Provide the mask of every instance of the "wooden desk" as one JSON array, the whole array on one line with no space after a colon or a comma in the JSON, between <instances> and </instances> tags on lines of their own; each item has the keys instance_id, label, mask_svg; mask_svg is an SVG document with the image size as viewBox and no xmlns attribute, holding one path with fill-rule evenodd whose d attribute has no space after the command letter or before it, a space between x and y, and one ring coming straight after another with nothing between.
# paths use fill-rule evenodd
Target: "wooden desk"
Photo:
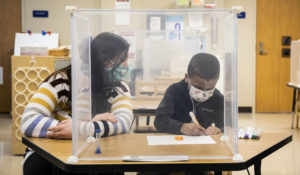
<instances>
[{"instance_id":1,"label":"wooden desk","mask_svg":"<svg viewBox=\"0 0 300 175\"><path fill-rule=\"evenodd\" d=\"M149 100L144 99L140 100L132 100L133 110L155 110L158 106L161 101L162 100Z\"/></svg>"},{"instance_id":2,"label":"wooden desk","mask_svg":"<svg viewBox=\"0 0 300 175\"><path fill-rule=\"evenodd\" d=\"M156 132L156 130L153 126L149 126L150 120L150 116L155 116L155 111L159 104L161 100L150 100L142 99L144 100L137 99L139 100L132 100L133 108L133 112L135 116L136 124L134 131L134 132L139 133L151 133ZM141 126L139 125L139 121L140 117L147 117L146 121L146 125L148 126Z\"/></svg>"},{"instance_id":3,"label":"wooden desk","mask_svg":"<svg viewBox=\"0 0 300 175\"><path fill-rule=\"evenodd\" d=\"M290 82L286 85L294 89L293 94L293 100L292 111L293 113L291 126L292 130L294 127L294 121L296 116L296 128L299 128L299 124L300 110L300 86L298 85L296 85Z\"/></svg>"},{"instance_id":4,"label":"wooden desk","mask_svg":"<svg viewBox=\"0 0 300 175\"><path fill-rule=\"evenodd\" d=\"M288 143L292 141L292 135L285 133L264 133L259 140L239 140L239 152L245 160L236 162L231 159L189 159L188 161L168 162L125 162L121 160L91 160L85 161L81 160L76 163L67 163L67 159L72 153L72 145L71 140L59 140L36 138L29 138L23 137L23 143L34 150L43 157L47 159L57 167L66 172L95 172L122 171L127 172L150 171L187 171L191 170L196 171L227 171L244 170L254 164L255 170L255 174L260 175L261 163L262 159L279 149ZM102 155L105 156L121 157L125 155L187 155L192 157L201 155L203 156L213 154L218 154L222 153L223 156L230 155L229 151L226 148L222 149L216 149L224 146L224 144L219 142L219 135L213 137L217 144L209 145L175 145L153 146L148 146L146 136L150 134L125 134L124 135L120 135L103 138L101 140L101 145ZM279 162L277 166L281 166ZM159 135L157 134L151 134L152 135Z\"/></svg>"}]
</instances>

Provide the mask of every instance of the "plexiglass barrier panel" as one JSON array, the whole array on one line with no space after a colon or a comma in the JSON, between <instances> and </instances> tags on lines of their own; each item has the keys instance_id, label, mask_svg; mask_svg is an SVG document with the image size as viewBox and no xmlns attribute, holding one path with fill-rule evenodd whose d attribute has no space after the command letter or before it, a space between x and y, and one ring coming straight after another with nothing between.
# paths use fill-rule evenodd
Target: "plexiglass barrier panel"
<instances>
[{"instance_id":1,"label":"plexiglass barrier panel","mask_svg":"<svg viewBox=\"0 0 300 175\"><path fill-rule=\"evenodd\" d=\"M90 91L91 87L90 70L90 42L91 38L89 26L90 21L86 16L78 14L73 14L71 22L72 48L72 58L71 62L72 70L72 117L73 121L72 134L72 151L73 155L79 155L82 150L86 147L86 141L88 137L92 134L92 130L90 130L91 118L91 108Z\"/></svg>"},{"instance_id":2,"label":"plexiglass barrier panel","mask_svg":"<svg viewBox=\"0 0 300 175\"><path fill-rule=\"evenodd\" d=\"M72 75L73 125L73 154L78 156L80 160L90 160L121 159L125 156L163 156L186 155L190 158L229 158L238 153L237 138L237 108L236 37L236 15L230 10L207 10L189 9L187 10L131 10L127 11L105 10L76 10L72 15ZM129 43L128 60L119 65L113 58L108 58L102 63L107 72L112 65L118 65L118 75L113 75L119 80L130 90L132 101L131 108L136 110L138 103L143 101L143 107L147 110L147 105L158 104L162 100L167 88L173 84L182 81L188 88L187 69L191 58L198 53L209 53L216 57L220 65L220 73L216 83L214 92L219 92L222 102L217 104L221 107L214 111L207 107L200 108L208 113L220 113L222 126L219 126L223 134L214 135L200 139L199 137L186 137L180 142L172 140L174 136L166 134L159 134L166 137L155 137L158 135L148 134L154 137L141 136L131 137L129 133L133 133L132 128L133 117L129 114L130 110L126 120L121 120L125 115L120 113L116 114L118 122L111 120L95 117L99 113L92 113L93 109L97 104L92 102L91 91L96 85L92 80L94 75L91 70L90 59L99 59L93 56L94 52L102 52L104 46L94 49L91 45L99 36L105 32L113 33L125 39ZM200 122L202 117L197 114L197 109L198 102L193 102L192 109ZM114 98L107 99L112 105L106 112L115 111ZM145 143L148 147L139 150L139 142L141 138L140 144ZM100 154L95 153L99 145L102 149ZM195 144L201 144L201 149L195 150ZM89 136L97 141L86 141ZM109 137L100 138L96 139L96 135ZM212 125L215 120L209 119ZM165 144L170 146L166 151ZM120 143L114 140L117 137ZM100 119L95 124L95 119ZM171 137L171 142L166 141ZM132 139L129 144L127 139Z\"/></svg>"},{"instance_id":3,"label":"plexiglass barrier panel","mask_svg":"<svg viewBox=\"0 0 300 175\"><path fill-rule=\"evenodd\" d=\"M224 58L225 62L224 67L225 71L224 72L225 78L224 87L225 91L224 96L225 102L224 123L225 128L224 131L224 139L229 146L229 147L235 155L238 154L238 135L237 137L238 128L237 99L237 54L236 50L237 48L236 35L237 31L236 23L236 19L232 13L232 16L226 16L224 19L224 33L226 34L223 41L224 43Z\"/></svg>"}]
</instances>

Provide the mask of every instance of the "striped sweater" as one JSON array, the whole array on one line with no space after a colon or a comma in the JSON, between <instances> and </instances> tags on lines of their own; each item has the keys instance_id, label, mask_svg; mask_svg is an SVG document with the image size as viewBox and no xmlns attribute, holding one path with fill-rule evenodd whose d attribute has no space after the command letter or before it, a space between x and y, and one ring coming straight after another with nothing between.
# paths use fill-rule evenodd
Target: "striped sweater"
<instances>
[{"instance_id":1,"label":"striped sweater","mask_svg":"<svg viewBox=\"0 0 300 175\"><path fill-rule=\"evenodd\" d=\"M54 77L50 77L47 81L42 83L26 107L22 117L21 126L21 132L25 135L29 137L46 137L48 127L56 126L58 122L72 117L71 110L71 103L69 99L71 95L70 92L70 84L68 80L68 76L64 73L59 73ZM122 88L117 87L115 91L117 95L108 99L108 101L112 104L110 112L116 116L119 122L115 123L104 121L88 122L90 121L81 122L79 126L79 131L80 135L84 135L88 136L92 133L95 133L95 129L101 129L100 135L103 136L114 135L129 132L133 119L132 107L131 100L130 91L123 92ZM128 90L129 88L123 81L122 83Z\"/></svg>"}]
</instances>

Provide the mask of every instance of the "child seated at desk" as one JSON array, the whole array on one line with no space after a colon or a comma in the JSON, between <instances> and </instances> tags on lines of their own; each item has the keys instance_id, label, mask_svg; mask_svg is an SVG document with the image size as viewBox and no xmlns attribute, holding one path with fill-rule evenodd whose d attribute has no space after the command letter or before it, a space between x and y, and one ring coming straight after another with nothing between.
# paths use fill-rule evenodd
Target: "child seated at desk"
<instances>
[{"instance_id":1,"label":"child seated at desk","mask_svg":"<svg viewBox=\"0 0 300 175\"><path fill-rule=\"evenodd\" d=\"M130 92L126 83L116 78L115 74L120 64L127 61L127 57L129 46L128 42L119 36L112 33L105 32L100 34L93 39L91 43L91 60L92 106L93 124L89 125L85 121L86 127L90 126L90 129L83 129L95 132L97 128L101 130L100 136L106 136L119 134L129 132L133 117ZM28 137L44 137L56 139L72 139L71 93L71 65L66 68L56 71L43 81L27 106L23 114L21 124L21 132ZM37 154L32 149L27 149L25 156L23 167L23 175L44 174L52 174L52 164ZM86 48L82 50L88 50L86 45Z\"/></svg>"},{"instance_id":2,"label":"child seated at desk","mask_svg":"<svg viewBox=\"0 0 300 175\"><path fill-rule=\"evenodd\" d=\"M181 81L172 85L167 89L161 102L156 111L156 117L154 123L157 130L161 132L176 134L181 134L193 136L218 134L222 132L224 127L224 96L215 87L218 81L220 72L220 65L218 59L213 55L205 53L199 53L193 56L188 66L187 73L184 80ZM191 115L195 114L197 121L193 122Z\"/></svg>"}]
</instances>

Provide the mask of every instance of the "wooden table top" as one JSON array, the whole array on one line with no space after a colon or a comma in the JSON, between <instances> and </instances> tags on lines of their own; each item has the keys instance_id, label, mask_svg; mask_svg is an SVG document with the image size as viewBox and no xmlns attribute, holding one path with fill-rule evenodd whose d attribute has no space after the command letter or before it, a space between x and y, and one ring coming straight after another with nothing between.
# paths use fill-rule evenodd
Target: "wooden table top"
<instances>
[{"instance_id":1,"label":"wooden table top","mask_svg":"<svg viewBox=\"0 0 300 175\"><path fill-rule=\"evenodd\" d=\"M222 170L242 170L254 164L254 162L260 160L292 141L292 135L287 133L264 133L259 140L238 140L239 145L238 146L239 152L243 157L243 161L235 161L226 158L210 159L211 156L226 156L230 157L232 155L225 143L219 141L220 135L212 136L212 137L218 144L198 145L200 144L188 145L169 145L149 146L147 142L147 135L163 135L158 133L156 134L126 134L102 138L101 139L101 148L102 154L99 156L113 158L131 155L131 156L136 155L150 156L159 155L187 155L191 157L206 157L208 158L190 159L188 161L168 162L128 162L120 160L80 160L76 163L67 163L68 157L72 155L72 144L71 140L59 140L39 138L31 138L23 137L23 143L31 148L41 155L57 165L59 167L67 171L79 171L84 167L89 168L94 165L101 165L105 169L104 167L109 168L124 166L123 170L134 171L138 171L141 166L150 165L162 166L165 165L176 165L172 168L183 168L179 165L184 165L184 168L190 168L188 165L200 167L204 165L206 169L212 168L216 169L216 166L222 166ZM93 149L88 151L89 153L82 152L82 157L88 156L89 157L95 155ZM148 166L142 169L152 168ZM131 166L135 164L135 168Z\"/></svg>"},{"instance_id":2,"label":"wooden table top","mask_svg":"<svg viewBox=\"0 0 300 175\"><path fill-rule=\"evenodd\" d=\"M300 85L299 84L295 84L291 82L290 82L286 85L292 88L298 89L299 90L300 89Z\"/></svg>"},{"instance_id":3,"label":"wooden table top","mask_svg":"<svg viewBox=\"0 0 300 175\"><path fill-rule=\"evenodd\" d=\"M133 99L132 101L133 109L136 110L144 109L155 110L158 106L160 104L161 100L145 100L147 99L141 100L137 100Z\"/></svg>"}]
</instances>

